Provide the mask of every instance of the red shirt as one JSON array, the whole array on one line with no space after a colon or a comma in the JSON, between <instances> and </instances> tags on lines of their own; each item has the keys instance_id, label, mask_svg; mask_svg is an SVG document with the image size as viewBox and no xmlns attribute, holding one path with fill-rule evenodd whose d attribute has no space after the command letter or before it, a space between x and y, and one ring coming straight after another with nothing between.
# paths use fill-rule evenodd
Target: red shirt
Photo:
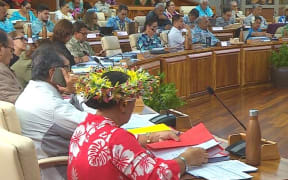
<instances>
[{"instance_id":1,"label":"red shirt","mask_svg":"<svg viewBox=\"0 0 288 180\"><path fill-rule=\"evenodd\" d=\"M105 179L109 180L120 179L154 179L152 180L161 179L165 180L180 179L180 168L177 162L173 160L165 160L155 157L140 145L134 135L121 128L117 127L114 122L102 116L100 116L89 114L84 122L79 124L72 137L70 142L68 167L67 172L68 180L82 180L95 179L100 180Z\"/></svg>"}]
</instances>

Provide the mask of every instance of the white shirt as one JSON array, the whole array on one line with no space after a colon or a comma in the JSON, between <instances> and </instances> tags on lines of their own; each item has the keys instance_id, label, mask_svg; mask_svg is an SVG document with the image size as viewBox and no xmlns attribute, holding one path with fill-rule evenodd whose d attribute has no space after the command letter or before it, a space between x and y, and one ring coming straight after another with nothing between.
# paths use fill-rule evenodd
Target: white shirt
<instances>
[{"instance_id":1,"label":"white shirt","mask_svg":"<svg viewBox=\"0 0 288 180\"><path fill-rule=\"evenodd\" d=\"M66 19L70 21L73 21L73 17L71 13L68 12L67 15L64 14L60 11L62 10L57 10L55 13L55 20L58 21L62 19Z\"/></svg>"},{"instance_id":2,"label":"white shirt","mask_svg":"<svg viewBox=\"0 0 288 180\"><path fill-rule=\"evenodd\" d=\"M170 31L168 35L168 41L169 47L176 48L184 48L185 37L183 37L182 32L182 31L178 29L173 26Z\"/></svg>"},{"instance_id":3,"label":"white shirt","mask_svg":"<svg viewBox=\"0 0 288 180\"><path fill-rule=\"evenodd\" d=\"M49 157L64 155L68 155L70 139L75 129L79 123L84 121L88 113L79 111L71 104L63 99L57 89L50 84L44 81L36 81L30 80L23 92L18 98L15 104L17 114L20 120L23 135L32 139L35 145L38 157L38 159ZM55 168L47 168L47 171L41 171L42 179L56 179L54 180L62 179ZM61 172L66 171L63 167Z\"/></svg>"}]
</instances>

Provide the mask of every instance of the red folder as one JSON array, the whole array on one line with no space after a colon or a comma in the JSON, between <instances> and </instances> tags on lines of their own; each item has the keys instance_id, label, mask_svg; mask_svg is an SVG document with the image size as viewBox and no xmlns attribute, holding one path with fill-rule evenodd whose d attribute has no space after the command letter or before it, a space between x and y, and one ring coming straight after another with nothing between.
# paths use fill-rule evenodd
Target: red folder
<instances>
[{"instance_id":1,"label":"red folder","mask_svg":"<svg viewBox=\"0 0 288 180\"><path fill-rule=\"evenodd\" d=\"M210 140L214 138L210 132L208 131L203 123L200 123L184 133L180 136L180 140L179 142L172 140L163 141L155 143L147 144L148 147L152 149L160 149L169 148L180 147L197 145L205 142Z\"/></svg>"}]
</instances>

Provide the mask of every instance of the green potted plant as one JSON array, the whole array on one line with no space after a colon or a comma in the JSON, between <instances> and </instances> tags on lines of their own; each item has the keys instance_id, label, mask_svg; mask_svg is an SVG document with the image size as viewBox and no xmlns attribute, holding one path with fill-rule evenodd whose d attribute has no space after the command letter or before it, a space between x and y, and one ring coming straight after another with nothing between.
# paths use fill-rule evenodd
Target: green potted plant
<instances>
[{"instance_id":1,"label":"green potted plant","mask_svg":"<svg viewBox=\"0 0 288 180\"><path fill-rule=\"evenodd\" d=\"M144 104L150 107L154 110L158 112L159 112L162 110L167 111L165 110L177 108L182 106L186 103L183 100L176 95L177 90L174 83L161 83L158 87L154 88L152 94L148 94L143 96L143 98ZM159 79L163 79L165 75L161 74Z\"/></svg>"},{"instance_id":2,"label":"green potted plant","mask_svg":"<svg viewBox=\"0 0 288 180\"><path fill-rule=\"evenodd\" d=\"M276 88L288 88L288 48L286 44L284 44L280 47L279 51L273 51L271 57L270 56L270 61L272 65L271 72L271 79Z\"/></svg>"}]
</instances>

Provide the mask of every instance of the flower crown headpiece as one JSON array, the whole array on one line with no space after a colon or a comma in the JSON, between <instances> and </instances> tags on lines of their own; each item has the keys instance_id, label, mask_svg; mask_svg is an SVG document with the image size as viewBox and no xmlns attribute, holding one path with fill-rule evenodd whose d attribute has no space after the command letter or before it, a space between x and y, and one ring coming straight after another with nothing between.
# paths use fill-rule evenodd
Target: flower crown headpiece
<instances>
[{"instance_id":1,"label":"flower crown headpiece","mask_svg":"<svg viewBox=\"0 0 288 180\"><path fill-rule=\"evenodd\" d=\"M141 69L135 70L131 70L119 67L111 67L103 69L96 69L95 72L91 72L88 74L80 77L78 83L76 83L76 93L82 95L86 101L92 98L100 102L108 103L113 100L118 102L127 98L133 98L138 97L143 95L152 94L154 88L159 87L159 77L150 75L149 73ZM101 77L106 73L111 71L115 71L122 72L128 75L128 79L126 83L120 84L116 83L114 87L107 77Z\"/></svg>"}]
</instances>

